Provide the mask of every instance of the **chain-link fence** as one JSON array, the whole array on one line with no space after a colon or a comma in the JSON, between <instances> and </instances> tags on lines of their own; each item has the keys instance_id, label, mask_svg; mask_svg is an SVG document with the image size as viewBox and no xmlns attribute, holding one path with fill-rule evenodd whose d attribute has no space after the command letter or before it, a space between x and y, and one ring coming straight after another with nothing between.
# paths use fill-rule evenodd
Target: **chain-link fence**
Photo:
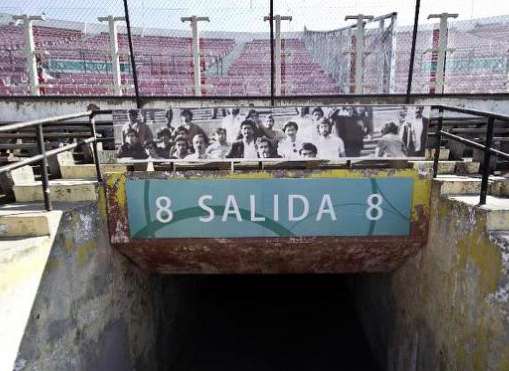
<instances>
[{"instance_id":1,"label":"chain-link fence","mask_svg":"<svg viewBox=\"0 0 509 371\"><path fill-rule=\"evenodd\" d=\"M124 0L53 0L12 1L0 0L0 95L103 95L135 95L135 71L140 96L271 96L361 94L403 94L407 92L412 47L415 47L414 69L411 78L411 93L503 93L509 90L509 14L509 5L499 4L493 0L471 0L468 6L456 0L443 4L434 0L422 0L417 37L413 40L414 5L399 1L387 1L382 4L351 0L339 4L330 0L274 0L272 27L274 40L270 39L269 2L259 0L216 0L213 4L194 0L178 0L170 4L161 0L127 0L131 25L132 55L129 42ZM440 22L442 12L450 12L446 22ZM453 18L454 12L461 14L458 19ZM428 19L428 14L436 14L435 18Z\"/></svg>"}]
</instances>

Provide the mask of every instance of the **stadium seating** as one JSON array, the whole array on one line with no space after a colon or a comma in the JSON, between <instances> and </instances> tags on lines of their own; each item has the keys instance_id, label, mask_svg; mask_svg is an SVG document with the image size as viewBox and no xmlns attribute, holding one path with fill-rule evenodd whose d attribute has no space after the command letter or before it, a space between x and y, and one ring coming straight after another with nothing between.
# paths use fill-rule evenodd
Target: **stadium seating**
<instances>
[{"instance_id":1,"label":"stadium seating","mask_svg":"<svg viewBox=\"0 0 509 371\"><path fill-rule=\"evenodd\" d=\"M48 66L47 70L52 78L45 86L43 93L55 95L110 95L114 93L108 32L86 33L78 29L64 28L64 22L61 27L34 26L34 38L36 49ZM508 92L509 84L506 69L509 46L509 21L503 17L499 19L450 23L447 47L455 49L447 55L445 93L487 93ZM200 39L201 51L202 95L270 95L270 43L266 38L238 41L232 38L205 38ZM167 35L132 35L140 89L143 95L194 95L192 44L192 38ZM282 40L281 73L282 80L281 95L350 93L353 80L348 62L338 70L328 62L350 59L343 47L333 51L331 45L316 54L311 43L295 36ZM23 28L12 23L0 25L0 95L26 95L29 91L25 60ZM432 71L436 62L436 54L431 53L434 31L431 25L418 30L412 93L429 93L434 79ZM391 73L390 93L405 93L407 84L412 36L411 26L396 29ZM380 60L384 58L383 49L371 51L379 39L371 38L368 30L367 41L369 51L365 56L364 94L380 93L382 89L387 89L388 83L380 78ZM127 36L121 32L118 38L122 78L122 91L126 94L134 94ZM223 71L223 60L231 55L231 60ZM215 68L219 71L221 65L221 73L207 73ZM236 46L240 53L232 53ZM327 63L320 60L327 56Z\"/></svg>"}]
</instances>

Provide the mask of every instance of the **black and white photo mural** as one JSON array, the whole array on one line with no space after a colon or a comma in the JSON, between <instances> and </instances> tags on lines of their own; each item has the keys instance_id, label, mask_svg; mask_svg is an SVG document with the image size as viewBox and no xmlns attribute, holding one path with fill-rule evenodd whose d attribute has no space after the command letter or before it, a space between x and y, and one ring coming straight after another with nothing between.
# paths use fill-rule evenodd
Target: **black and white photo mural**
<instances>
[{"instance_id":1,"label":"black and white photo mural","mask_svg":"<svg viewBox=\"0 0 509 371\"><path fill-rule=\"evenodd\" d=\"M412 105L392 106L381 105L373 106L344 105L340 106L317 106L268 108L258 107L153 109L135 110L115 110L113 116L117 157L122 162L133 162L144 161L165 162L173 160L192 161L242 159L248 160L275 159L301 161L311 159L331 160L366 159L411 159L424 157L428 125L429 107Z\"/></svg>"}]
</instances>

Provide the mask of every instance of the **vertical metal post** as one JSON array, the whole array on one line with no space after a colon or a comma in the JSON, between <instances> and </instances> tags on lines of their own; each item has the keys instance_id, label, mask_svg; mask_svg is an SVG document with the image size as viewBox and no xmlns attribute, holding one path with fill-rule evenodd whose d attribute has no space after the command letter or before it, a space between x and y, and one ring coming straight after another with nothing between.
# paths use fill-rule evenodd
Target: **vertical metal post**
<instances>
[{"instance_id":1,"label":"vertical metal post","mask_svg":"<svg viewBox=\"0 0 509 371\"><path fill-rule=\"evenodd\" d=\"M282 61L281 54L282 49L281 40L281 15L275 15L275 41L274 56L275 72L274 76L275 80L275 94L280 97L281 93L282 77L281 68L281 59Z\"/></svg>"},{"instance_id":2,"label":"vertical metal post","mask_svg":"<svg viewBox=\"0 0 509 371\"><path fill-rule=\"evenodd\" d=\"M26 15L13 16L13 20L20 21L23 23L25 43L25 48L26 69L28 76L30 87L30 94L36 96L40 96L40 89L38 76L37 69L37 64L35 52L35 46L33 34L33 20L44 20L44 18L40 16L31 16L24 14Z\"/></svg>"},{"instance_id":3,"label":"vertical metal post","mask_svg":"<svg viewBox=\"0 0 509 371\"><path fill-rule=\"evenodd\" d=\"M281 96L282 86L282 52L281 29L281 21L284 20L292 21L292 16L287 16L275 15L273 18L275 22L275 33L274 37L275 41L274 52L274 77L275 95ZM264 17L264 21L270 20L270 17Z\"/></svg>"},{"instance_id":4,"label":"vertical metal post","mask_svg":"<svg viewBox=\"0 0 509 371\"><path fill-rule=\"evenodd\" d=\"M433 166L433 178L436 178L438 173L438 166L440 154L441 140L441 134L443 126L443 111L444 111L443 107L439 107L439 114L437 126L435 130L435 141L436 139L435 148Z\"/></svg>"},{"instance_id":5,"label":"vertical metal post","mask_svg":"<svg viewBox=\"0 0 509 371\"><path fill-rule=\"evenodd\" d=\"M363 69L364 65L364 54L365 24L365 20L371 20L375 17L371 16L366 16L361 14L354 16L346 16L345 20L355 19L357 22L356 28L355 59L355 94L363 94L363 83L364 73Z\"/></svg>"},{"instance_id":6,"label":"vertical metal post","mask_svg":"<svg viewBox=\"0 0 509 371\"><path fill-rule=\"evenodd\" d=\"M91 134L94 139L92 143L94 162L96 170L97 181L102 183L102 176L100 166L100 162L98 157L97 140L97 136L95 120L95 112L92 112L92 113L89 118L89 121Z\"/></svg>"},{"instance_id":7,"label":"vertical metal post","mask_svg":"<svg viewBox=\"0 0 509 371\"><path fill-rule=\"evenodd\" d=\"M128 0L123 0L124 4L125 17L127 29L128 43L129 44L130 58L132 69L133 78L135 91L137 108L140 109L142 108L142 104L139 92L139 88L135 58L133 45L132 41L131 28L129 14L128 4Z\"/></svg>"},{"instance_id":8,"label":"vertical metal post","mask_svg":"<svg viewBox=\"0 0 509 371\"><path fill-rule=\"evenodd\" d=\"M199 38L198 23L200 21L210 21L209 17L202 17L192 16L190 17L182 17L181 20L183 22L189 21L191 25L192 35L192 43L193 65L194 89L194 95L198 97L202 95L201 80L201 58Z\"/></svg>"},{"instance_id":9,"label":"vertical metal post","mask_svg":"<svg viewBox=\"0 0 509 371\"><path fill-rule=\"evenodd\" d=\"M39 153L44 157L41 161L41 168L42 184L45 207L46 211L51 211L52 207L50 197L50 191L49 186L48 173L47 169L48 165L46 154L44 138L43 133L43 127L41 123L37 127L37 141L39 149Z\"/></svg>"},{"instance_id":10,"label":"vertical metal post","mask_svg":"<svg viewBox=\"0 0 509 371\"><path fill-rule=\"evenodd\" d=\"M439 14L429 14L428 19L436 18L440 18L439 30L438 51L437 66L436 70L435 87L435 91L439 94L443 94L444 90L444 86L445 64L447 48L447 24L448 18L457 18L458 14L443 13Z\"/></svg>"},{"instance_id":11,"label":"vertical metal post","mask_svg":"<svg viewBox=\"0 0 509 371\"><path fill-rule=\"evenodd\" d=\"M492 145L493 140L494 122L494 118L489 116L488 120L486 136L483 164L482 177L479 206L486 204L487 193L488 187L488 183L490 171L490 166L491 154L490 150Z\"/></svg>"},{"instance_id":12,"label":"vertical metal post","mask_svg":"<svg viewBox=\"0 0 509 371\"><path fill-rule=\"evenodd\" d=\"M412 88L413 76L414 65L416 45L416 41L418 28L418 24L420 7L420 0L416 0L415 7L414 21L412 37L412 41L410 55L409 69L407 81L407 87L405 103L408 104L410 103L410 97Z\"/></svg>"},{"instance_id":13,"label":"vertical metal post","mask_svg":"<svg viewBox=\"0 0 509 371\"><path fill-rule=\"evenodd\" d=\"M269 0L270 5L269 14L270 36L270 45L271 73L270 96L271 102L271 106L274 106L275 102L275 79L274 81L275 75L275 63L274 59L275 55L274 46L274 20L273 5L274 0Z\"/></svg>"},{"instance_id":14,"label":"vertical metal post","mask_svg":"<svg viewBox=\"0 0 509 371\"><path fill-rule=\"evenodd\" d=\"M109 36L110 48L111 60L113 76L113 80L114 94L120 96L122 95L121 82L120 59L119 57L118 44L118 40L117 21L125 21L125 17L114 17L110 15L106 17L99 17L98 20L100 22L108 22L109 30Z\"/></svg>"},{"instance_id":15,"label":"vertical metal post","mask_svg":"<svg viewBox=\"0 0 509 371\"><path fill-rule=\"evenodd\" d=\"M387 87L388 85L387 92L389 94L396 92L396 53L398 45L397 46L396 28L396 24L397 14L394 14L391 19L391 30L392 36L391 34L390 53L390 60L388 72L388 80ZM408 94L406 99L409 99Z\"/></svg>"}]
</instances>

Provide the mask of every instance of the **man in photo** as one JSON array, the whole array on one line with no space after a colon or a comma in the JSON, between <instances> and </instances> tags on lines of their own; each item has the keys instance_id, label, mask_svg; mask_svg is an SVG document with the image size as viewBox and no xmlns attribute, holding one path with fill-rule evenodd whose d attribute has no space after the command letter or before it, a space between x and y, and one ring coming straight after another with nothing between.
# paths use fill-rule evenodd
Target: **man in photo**
<instances>
[{"instance_id":1,"label":"man in photo","mask_svg":"<svg viewBox=\"0 0 509 371\"><path fill-rule=\"evenodd\" d=\"M407 156L414 156L420 151L421 143L421 137L423 130L422 119L418 119L415 111L412 107L409 115L407 106L403 108L400 112L400 122L399 133L400 137L405 145Z\"/></svg>"},{"instance_id":2,"label":"man in photo","mask_svg":"<svg viewBox=\"0 0 509 371\"><path fill-rule=\"evenodd\" d=\"M153 140L153 134L149 126L145 122L141 110L134 109L128 111L129 121L122 127L122 142L126 144L126 139L128 131L133 130L137 131L139 143L143 145L147 142Z\"/></svg>"},{"instance_id":3,"label":"man in photo","mask_svg":"<svg viewBox=\"0 0 509 371\"><path fill-rule=\"evenodd\" d=\"M157 146L158 153L164 158L169 158L171 153L171 150L173 146L172 137L170 129L166 128L165 128L160 131L157 135L159 142Z\"/></svg>"},{"instance_id":4,"label":"man in photo","mask_svg":"<svg viewBox=\"0 0 509 371\"><path fill-rule=\"evenodd\" d=\"M345 150L344 143L341 138L331 135L332 131L332 123L329 119L325 119L318 123L318 137L316 141L316 145L318 149L318 158L323 159L334 159L340 157L345 157Z\"/></svg>"},{"instance_id":5,"label":"man in photo","mask_svg":"<svg viewBox=\"0 0 509 371\"><path fill-rule=\"evenodd\" d=\"M222 128L226 130L227 138L227 142L232 143L238 140L240 133L240 125L243 120L240 114L240 109L234 107L229 114L223 118L221 125Z\"/></svg>"},{"instance_id":6,"label":"man in photo","mask_svg":"<svg viewBox=\"0 0 509 371\"><path fill-rule=\"evenodd\" d=\"M208 138L206 134L201 127L192 122L193 116L193 114L191 110L187 109L183 109L180 114L181 122L181 126L183 126L188 132L188 137L191 141L192 140L196 134L202 134L204 137L207 144L208 144Z\"/></svg>"},{"instance_id":7,"label":"man in photo","mask_svg":"<svg viewBox=\"0 0 509 371\"><path fill-rule=\"evenodd\" d=\"M118 149L117 153L117 157L121 158L144 159L149 158L143 146L141 145L138 132L134 129L129 129L126 134L126 142Z\"/></svg>"},{"instance_id":8,"label":"man in photo","mask_svg":"<svg viewBox=\"0 0 509 371\"><path fill-rule=\"evenodd\" d=\"M176 159L184 159L189 153L189 144L187 138L183 136L178 136L175 138L175 142L171 157L169 158Z\"/></svg>"},{"instance_id":9,"label":"man in photo","mask_svg":"<svg viewBox=\"0 0 509 371\"><path fill-rule=\"evenodd\" d=\"M364 123L363 119L355 107L347 107L347 115L341 114L337 109L331 117L335 134L343 140L346 157L359 157L364 144L364 137L366 133L365 123Z\"/></svg>"},{"instance_id":10,"label":"man in photo","mask_svg":"<svg viewBox=\"0 0 509 371\"><path fill-rule=\"evenodd\" d=\"M232 144L232 148L226 157L229 158L247 158L252 159L257 158L258 153L255 144L256 137L255 136L256 124L252 120L246 119L241 124L241 134L242 138Z\"/></svg>"},{"instance_id":11,"label":"man in photo","mask_svg":"<svg viewBox=\"0 0 509 371\"><path fill-rule=\"evenodd\" d=\"M314 141L318 136L317 132L318 124L325 119L323 110L321 107L317 107L312 110L311 115L311 120L309 124L304 127L301 127L301 134L300 136L301 140L310 141Z\"/></svg>"},{"instance_id":12,"label":"man in photo","mask_svg":"<svg viewBox=\"0 0 509 371\"><path fill-rule=\"evenodd\" d=\"M191 137L189 136L189 132L184 126L180 126L175 129L174 135L175 139L177 137L185 137L188 142L189 147L191 147Z\"/></svg>"},{"instance_id":13,"label":"man in photo","mask_svg":"<svg viewBox=\"0 0 509 371\"><path fill-rule=\"evenodd\" d=\"M192 140L193 152L185 157L186 161L187 160L207 159L206 148L207 150L207 148L205 135L199 133L195 134Z\"/></svg>"},{"instance_id":14,"label":"man in photo","mask_svg":"<svg viewBox=\"0 0 509 371\"><path fill-rule=\"evenodd\" d=\"M289 159L295 159L299 157L299 152L303 143L297 139L297 135L299 127L295 121L289 121L284 125L283 129L285 137L278 145L278 153L283 157Z\"/></svg>"},{"instance_id":15,"label":"man in photo","mask_svg":"<svg viewBox=\"0 0 509 371\"><path fill-rule=\"evenodd\" d=\"M414 130L415 134L415 151L411 154L409 153L410 156L416 156L421 155L423 151L426 144L427 134L427 128L429 124L429 119L423 117L423 112L424 108L423 106L419 106L415 108L415 119L413 125Z\"/></svg>"},{"instance_id":16,"label":"man in photo","mask_svg":"<svg viewBox=\"0 0 509 371\"><path fill-rule=\"evenodd\" d=\"M157 143L154 141L150 141L145 144L145 148L148 155L150 159L160 160L161 159L167 158L170 156L166 157L163 157L161 151L160 153L160 148L158 148Z\"/></svg>"},{"instance_id":17,"label":"man in photo","mask_svg":"<svg viewBox=\"0 0 509 371\"><path fill-rule=\"evenodd\" d=\"M256 141L256 146L258 158L279 158L282 157L278 155L273 146L272 142L269 138L265 137L258 137Z\"/></svg>"},{"instance_id":18,"label":"man in photo","mask_svg":"<svg viewBox=\"0 0 509 371\"><path fill-rule=\"evenodd\" d=\"M306 142L304 143L303 143L301 148L299 152L301 158L316 158L317 156L317 149L315 145L311 143L307 142Z\"/></svg>"},{"instance_id":19,"label":"man in photo","mask_svg":"<svg viewBox=\"0 0 509 371\"><path fill-rule=\"evenodd\" d=\"M275 121L272 115L268 115L263 122L262 127L263 135L270 139L272 142L273 147L277 149L278 142L282 140L285 136L284 134L281 130L275 129L274 130Z\"/></svg>"},{"instance_id":20,"label":"man in photo","mask_svg":"<svg viewBox=\"0 0 509 371\"><path fill-rule=\"evenodd\" d=\"M231 145L227 141L227 134L224 128L221 127L214 130L213 143L207 148L206 153L208 158L217 159L224 159L231 149Z\"/></svg>"}]
</instances>

